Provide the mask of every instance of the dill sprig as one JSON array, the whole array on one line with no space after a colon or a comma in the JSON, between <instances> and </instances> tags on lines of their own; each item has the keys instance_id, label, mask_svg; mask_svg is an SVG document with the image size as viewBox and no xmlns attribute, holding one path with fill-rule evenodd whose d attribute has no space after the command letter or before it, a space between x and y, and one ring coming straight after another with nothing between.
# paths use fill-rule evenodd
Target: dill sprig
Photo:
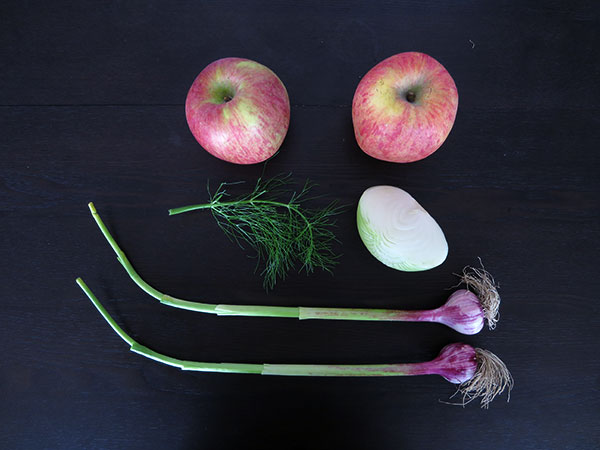
<instances>
[{"instance_id":1,"label":"dill sprig","mask_svg":"<svg viewBox=\"0 0 600 450\"><path fill-rule=\"evenodd\" d=\"M284 279L289 271L298 268L299 272L311 273L317 268L330 272L337 262L337 257L331 248L336 239L332 229L336 225L333 216L341 213L344 208L334 201L320 209L307 208L303 204L318 197L308 197L315 184L307 180L301 190L290 193L291 175L285 175L267 179L259 178L251 193L232 199L226 188L230 185L239 183L221 183L213 194L208 190L210 202L204 204L187 206L169 210L170 215L201 209L210 209L219 226L229 238L243 248L245 243L256 252L257 268L264 262L264 267L261 274L264 278L263 286L268 290L275 286L277 279ZM281 201L287 196L288 201Z\"/></svg>"}]
</instances>

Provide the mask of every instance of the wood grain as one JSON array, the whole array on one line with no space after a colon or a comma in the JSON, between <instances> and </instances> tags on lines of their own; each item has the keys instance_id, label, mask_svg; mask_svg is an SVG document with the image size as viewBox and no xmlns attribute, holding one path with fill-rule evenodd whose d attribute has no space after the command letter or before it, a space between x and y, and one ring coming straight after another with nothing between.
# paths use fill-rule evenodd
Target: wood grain
<instances>
[{"instance_id":1,"label":"wood grain","mask_svg":"<svg viewBox=\"0 0 600 450\"><path fill-rule=\"evenodd\" d=\"M481 448L490 444L499 449L595 449L600 442L599 307L600 278L596 263L600 248L600 157L596 147L600 137L598 7L593 1L505 2L310 2L229 0L218 2L4 2L0 8L0 59L3 63L0 91L0 243L3 290L0 319L3 360L0 371L0 447L13 449L312 448ZM306 177L318 182L318 192L349 206L338 222L340 261L333 274L293 274L266 295L250 253L226 240L208 213L168 217L167 208L205 201L207 181L253 181L264 172L268 175L292 172L299 185ZM455 126L442 149L416 164L398 165L375 160L361 153L353 136L350 103L359 78L380 59L406 50L421 50L441 61L456 80L461 101ZM517 383L508 404L501 397L485 412L473 404L463 408L444 405L454 388L438 376L395 379L308 379L185 373L133 355L98 315L74 283L82 275L118 322L144 345L177 357L208 361L306 363L408 362L432 359L445 344L459 340L491 350L507 363ZM222 56L245 56L270 66L286 84L292 103L291 127L279 154L264 166L235 166L215 159L199 147L186 126L183 103L191 81L206 64ZM285 319L216 318L169 308L144 295L129 280L95 226L86 206L92 200L139 272L155 287L177 296L213 302L278 305L431 308L442 304L462 267L481 259L500 283L502 300L499 328L466 338L440 325L298 321ZM387 183L406 189L436 218L446 233L451 253L441 268L409 275L386 268L368 254L355 231L355 205L364 188Z\"/></svg>"}]
</instances>

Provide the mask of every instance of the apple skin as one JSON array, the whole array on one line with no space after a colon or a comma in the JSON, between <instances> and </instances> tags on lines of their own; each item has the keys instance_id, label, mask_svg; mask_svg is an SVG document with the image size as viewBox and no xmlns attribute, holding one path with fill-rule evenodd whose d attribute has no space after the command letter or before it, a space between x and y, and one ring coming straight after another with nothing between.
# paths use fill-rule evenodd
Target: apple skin
<instances>
[{"instance_id":1,"label":"apple skin","mask_svg":"<svg viewBox=\"0 0 600 450\"><path fill-rule=\"evenodd\" d=\"M418 161L430 155L440 147L447 137L454 123L458 106L458 93L454 81L446 69L435 59L425 54L417 52L405 52L390 57L377 64L363 77L357 87L352 104L352 117L356 139L361 149L370 156L385 161L403 163Z\"/></svg>"},{"instance_id":2,"label":"apple skin","mask_svg":"<svg viewBox=\"0 0 600 450\"><path fill-rule=\"evenodd\" d=\"M187 123L192 133L201 146L207 151L218 158L235 164L253 164L267 160L278 151L287 133L290 119L290 103L286 88L278 77L266 66L247 59L230 57L212 62L197 76L188 93L185 106Z\"/></svg>"}]
</instances>

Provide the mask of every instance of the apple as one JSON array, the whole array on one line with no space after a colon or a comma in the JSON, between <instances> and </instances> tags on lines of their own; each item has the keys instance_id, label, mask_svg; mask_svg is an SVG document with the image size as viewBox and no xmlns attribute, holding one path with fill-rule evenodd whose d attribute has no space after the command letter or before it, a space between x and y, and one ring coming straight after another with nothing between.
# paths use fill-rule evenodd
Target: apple
<instances>
[{"instance_id":1,"label":"apple","mask_svg":"<svg viewBox=\"0 0 600 450\"><path fill-rule=\"evenodd\" d=\"M446 139L454 123L458 106L458 93L454 81L446 69L432 57L418 52L405 52L390 57L382 61L367 72L358 85L352 102L352 117L356 139L361 149L370 156L385 161L404 163L421 160L436 151Z\"/></svg>"},{"instance_id":2,"label":"apple","mask_svg":"<svg viewBox=\"0 0 600 450\"><path fill-rule=\"evenodd\" d=\"M241 58L228 57L212 62L197 76L188 93L185 106L187 123L192 133L200 145L211 154L223 160L239 164L253 164L267 160L278 151L287 133L290 119L290 104L286 88L278 77L267 67L257 62Z\"/></svg>"}]
</instances>

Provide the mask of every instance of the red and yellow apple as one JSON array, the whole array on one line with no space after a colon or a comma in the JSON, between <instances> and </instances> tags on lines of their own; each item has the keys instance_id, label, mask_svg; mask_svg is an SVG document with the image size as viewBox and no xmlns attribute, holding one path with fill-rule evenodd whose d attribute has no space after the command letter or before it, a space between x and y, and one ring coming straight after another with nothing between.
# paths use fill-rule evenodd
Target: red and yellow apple
<instances>
[{"instance_id":1,"label":"red and yellow apple","mask_svg":"<svg viewBox=\"0 0 600 450\"><path fill-rule=\"evenodd\" d=\"M425 54L416 52L405 52L390 57L377 64L361 79L354 96L352 106L352 116L355 134L359 146L365 153L380 160L403 163L421 160L436 151L446 139L454 123L458 106L458 93L454 81L446 69L435 59Z\"/></svg>"},{"instance_id":2,"label":"red and yellow apple","mask_svg":"<svg viewBox=\"0 0 600 450\"><path fill-rule=\"evenodd\" d=\"M185 106L187 122L192 133L202 147L217 158L237 164L253 164L267 160L278 151L287 133L290 119L290 105L286 88L278 77L267 67L259 63L246 59L229 57L212 62L197 76L188 93Z\"/></svg>"}]
</instances>

